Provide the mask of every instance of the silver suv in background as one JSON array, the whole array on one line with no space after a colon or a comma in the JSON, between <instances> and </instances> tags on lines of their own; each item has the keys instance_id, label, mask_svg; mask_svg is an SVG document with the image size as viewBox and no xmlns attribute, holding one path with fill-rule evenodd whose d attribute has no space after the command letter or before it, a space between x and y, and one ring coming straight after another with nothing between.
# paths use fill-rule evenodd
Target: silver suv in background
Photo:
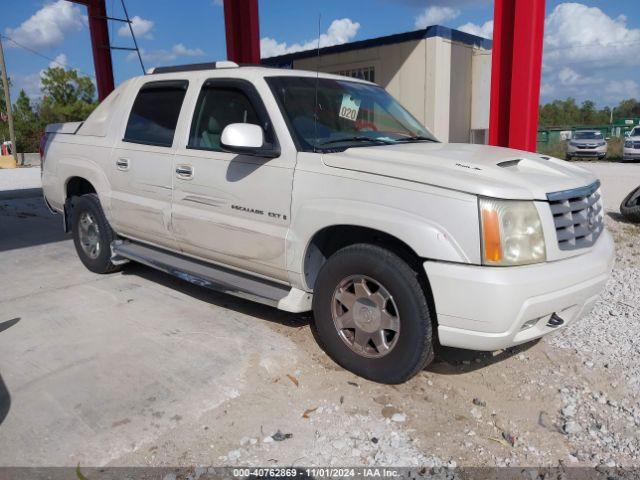
<instances>
[{"instance_id":1,"label":"silver suv in background","mask_svg":"<svg viewBox=\"0 0 640 480\"><path fill-rule=\"evenodd\" d=\"M623 150L623 161L629 161L640 160L640 126L637 126L630 131L626 136L624 145Z\"/></svg>"},{"instance_id":2,"label":"silver suv in background","mask_svg":"<svg viewBox=\"0 0 640 480\"><path fill-rule=\"evenodd\" d=\"M596 157L599 159L605 159L608 149L607 143L600 131L596 130L581 130L575 132L570 140L568 141L567 148L566 160L570 160L575 157Z\"/></svg>"}]
</instances>

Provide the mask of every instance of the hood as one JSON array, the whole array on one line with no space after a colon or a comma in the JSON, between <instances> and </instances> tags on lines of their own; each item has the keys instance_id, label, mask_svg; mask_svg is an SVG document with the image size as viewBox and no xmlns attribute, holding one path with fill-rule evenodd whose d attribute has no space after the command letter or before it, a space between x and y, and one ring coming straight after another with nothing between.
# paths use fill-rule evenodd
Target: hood
<instances>
[{"instance_id":1,"label":"hood","mask_svg":"<svg viewBox=\"0 0 640 480\"><path fill-rule=\"evenodd\" d=\"M323 162L330 167L355 171L415 182L490 197L507 199L546 200L546 193L582 187L595 182L597 178L588 171L561 160L533 153L485 145L421 143L416 143L350 148L343 152L323 154Z\"/></svg>"}]
</instances>

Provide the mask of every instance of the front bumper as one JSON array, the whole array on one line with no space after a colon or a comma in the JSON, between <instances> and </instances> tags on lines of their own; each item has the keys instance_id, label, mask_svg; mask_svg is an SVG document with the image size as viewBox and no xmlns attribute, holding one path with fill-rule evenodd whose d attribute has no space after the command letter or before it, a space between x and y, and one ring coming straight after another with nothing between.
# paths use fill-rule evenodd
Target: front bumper
<instances>
[{"instance_id":1,"label":"front bumper","mask_svg":"<svg viewBox=\"0 0 640 480\"><path fill-rule=\"evenodd\" d=\"M573 147L569 145L567 148L567 154L574 157L602 157L606 156L608 149L607 145L603 146L594 148L583 148Z\"/></svg>"},{"instance_id":2,"label":"front bumper","mask_svg":"<svg viewBox=\"0 0 640 480\"><path fill-rule=\"evenodd\" d=\"M625 148L627 147L623 148L623 160L636 160L640 159L640 149L630 148Z\"/></svg>"},{"instance_id":3,"label":"front bumper","mask_svg":"<svg viewBox=\"0 0 640 480\"><path fill-rule=\"evenodd\" d=\"M424 265L433 293L438 321L438 337L441 345L475 350L492 351L527 342L564 327L589 312L597 300L610 274L614 260L614 244L611 235L605 230L592 250L588 253L567 259L535 265L516 267L486 267L427 261ZM560 328L546 325L555 312L565 322ZM524 323L537 320L535 326L522 330Z\"/></svg>"}]
</instances>

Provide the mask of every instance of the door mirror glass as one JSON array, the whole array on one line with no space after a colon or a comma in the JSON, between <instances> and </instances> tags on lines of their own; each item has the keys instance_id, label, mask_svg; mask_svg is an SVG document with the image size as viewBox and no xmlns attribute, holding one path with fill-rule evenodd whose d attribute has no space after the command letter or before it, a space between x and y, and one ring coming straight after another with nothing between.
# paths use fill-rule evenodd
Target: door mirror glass
<instances>
[{"instance_id":1,"label":"door mirror glass","mask_svg":"<svg viewBox=\"0 0 640 480\"><path fill-rule=\"evenodd\" d=\"M222 133L220 141L222 149L229 152L248 155L265 156L269 156L264 147L264 130L258 125L246 123L233 123L225 127Z\"/></svg>"}]
</instances>

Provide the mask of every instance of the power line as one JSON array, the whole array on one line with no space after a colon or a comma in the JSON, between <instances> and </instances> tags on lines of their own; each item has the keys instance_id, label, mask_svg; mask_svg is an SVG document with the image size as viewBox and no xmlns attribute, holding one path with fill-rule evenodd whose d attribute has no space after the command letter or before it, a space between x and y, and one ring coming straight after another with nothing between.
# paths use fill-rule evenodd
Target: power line
<instances>
[{"instance_id":1,"label":"power line","mask_svg":"<svg viewBox=\"0 0 640 480\"><path fill-rule=\"evenodd\" d=\"M16 41L12 38L4 34L0 34L0 37L6 39L18 47L23 49L33 54L49 61L57 65L62 68L67 68L67 66L61 63L54 58L52 58L39 52ZM95 76L91 74L86 73L79 69L75 68L77 71L83 75L88 76L95 79Z\"/></svg>"}]
</instances>

